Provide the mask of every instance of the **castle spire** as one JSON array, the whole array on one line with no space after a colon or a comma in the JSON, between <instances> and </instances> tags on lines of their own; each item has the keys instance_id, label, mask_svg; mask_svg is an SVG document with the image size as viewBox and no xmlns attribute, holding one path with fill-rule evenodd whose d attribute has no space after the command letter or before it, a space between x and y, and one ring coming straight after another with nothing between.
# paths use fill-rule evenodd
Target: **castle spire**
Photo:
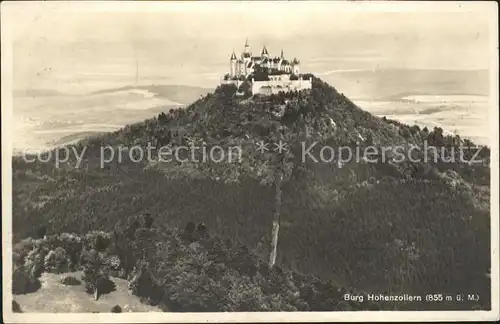
<instances>
[{"instance_id":1,"label":"castle spire","mask_svg":"<svg viewBox=\"0 0 500 324\"><path fill-rule=\"evenodd\" d=\"M268 51L265 45L264 44L261 55L263 57L268 57L269 53L268 55Z\"/></svg>"},{"instance_id":2,"label":"castle spire","mask_svg":"<svg viewBox=\"0 0 500 324\"><path fill-rule=\"evenodd\" d=\"M281 51L281 58L284 59L284 53L282 48Z\"/></svg>"},{"instance_id":3,"label":"castle spire","mask_svg":"<svg viewBox=\"0 0 500 324\"><path fill-rule=\"evenodd\" d=\"M247 53L249 52L249 48L248 37L246 37L245 42L244 52Z\"/></svg>"},{"instance_id":4,"label":"castle spire","mask_svg":"<svg viewBox=\"0 0 500 324\"><path fill-rule=\"evenodd\" d=\"M234 49L233 50L230 60L237 60L237 59Z\"/></svg>"}]
</instances>

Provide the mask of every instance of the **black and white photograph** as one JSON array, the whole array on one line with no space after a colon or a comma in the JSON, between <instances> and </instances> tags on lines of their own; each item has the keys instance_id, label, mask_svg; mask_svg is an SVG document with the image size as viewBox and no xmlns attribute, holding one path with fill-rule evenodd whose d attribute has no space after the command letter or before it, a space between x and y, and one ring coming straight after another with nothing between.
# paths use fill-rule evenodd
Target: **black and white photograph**
<instances>
[{"instance_id":1,"label":"black and white photograph","mask_svg":"<svg viewBox=\"0 0 500 324\"><path fill-rule=\"evenodd\" d=\"M9 1L1 3L1 57L3 309L5 323L222 322L478 321L499 319L498 60L498 6L497 2L329 1Z\"/></svg>"}]
</instances>

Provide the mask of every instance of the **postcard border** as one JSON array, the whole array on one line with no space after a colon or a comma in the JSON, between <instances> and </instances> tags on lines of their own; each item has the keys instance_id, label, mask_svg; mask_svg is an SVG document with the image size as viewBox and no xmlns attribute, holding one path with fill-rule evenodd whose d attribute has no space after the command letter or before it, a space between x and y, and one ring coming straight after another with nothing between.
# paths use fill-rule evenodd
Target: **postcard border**
<instances>
[{"instance_id":1,"label":"postcard border","mask_svg":"<svg viewBox=\"0 0 500 324\"><path fill-rule=\"evenodd\" d=\"M83 313L56 313L52 314L32 313L13 313L11 307L13 297L11 293L12 259L12 234L11 230L12 204L12 122L12 44L10 34L13 22L9 19L11 10L24 6L44 8L48 7L71 6L71 10L109 10L113 11L134 10L211 10L216 4L237 9L246 2L240 2L232 6L227 2L211 1L207 3L179 2L154 2L148 1L132 2L99 1L93 2L75 2L59 1L55 2L27 2L23 3L1 2L1 69L2 119L1 123L2 141L2 211L3 274L3 313L5 322L32 323L61 323L72 322L76 323L163 322L171 323L178 322L200 323L209 322L310 322L337 321L348 322L364 320L394 322L409 321L452 321L457 320L470 321L499 320L499 219L499 177L498 140L499 136L498 117L499 100L498 91L498 3L489 1L467 2L426 2L366 1L333 3L312 1L302 2L309 9L328 5L330 9L350 6L350 10L371 11L379 11L383 7L387 11L406 11L410 10L435 11L443 10L447 11L471 9L483 12L488 11L490 15L490 34L491 40L490 56L492 60L490 67L490 115L491 181L491 253L492 257L491 276L491 311L369 311L347 312L338 311L326 312L242 312L220 313L124 313L120 314L102 313L97 314ZM293 5L289 3L273 2L273 5Z\"/></svg>"}]
</instances>

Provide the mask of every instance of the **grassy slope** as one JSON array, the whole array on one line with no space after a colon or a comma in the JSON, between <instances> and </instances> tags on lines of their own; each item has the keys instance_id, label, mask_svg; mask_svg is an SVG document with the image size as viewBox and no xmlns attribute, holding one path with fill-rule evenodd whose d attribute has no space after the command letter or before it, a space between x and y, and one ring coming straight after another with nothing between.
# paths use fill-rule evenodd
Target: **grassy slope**
<instances>
[{"instance_id":1,"label":"grassy slope","mask_svg":"<svg viewBox=\"0 0 500 324\"><path fill-rule=\"evenodd\" d=\"M43 273L40 279L42 283L42 288L33 293L19 295L15 295L14 298L20 305L23 312L52 313L63 313L68 312L75 313L98 312L109 312L113 306L118 305L121 307L123 312L139 312L162 311L158 308L141 303L139 298L130 294L127 281L119 278L110 278L116 285L116 290L100 296L96 302L93 295L86 293L83 284L72 286L64 285L60 283L61 278L65 276L73 276L80 279L82 272L73 272L63 274Z\"/></svg>"}]
</instances>

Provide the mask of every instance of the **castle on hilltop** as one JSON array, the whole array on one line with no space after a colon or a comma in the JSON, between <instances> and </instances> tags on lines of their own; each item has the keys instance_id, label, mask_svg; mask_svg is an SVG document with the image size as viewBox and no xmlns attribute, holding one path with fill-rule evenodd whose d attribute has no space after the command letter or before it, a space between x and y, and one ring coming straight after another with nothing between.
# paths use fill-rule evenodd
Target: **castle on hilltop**
<instances>
[{"instance_id":1,"label":"castle on hilltop","mask_svg":"<svg viewBox=\"0 0 500 324\"><path fill-rule=\"evenodd\" d=\"M269 95L284 92L307 90L312 88L312 81L310 78L306 80L300 73L300 61L295 58L290 61L285 59L283 49L280 56L272 57L264 44L260 56L253 56L247 39L246 39L244 49L239 58L233 50L229 60L230 66L229 73L225 75L221 83L224 84L235 84L241 92L242 90L242 85L246 83L251 85L251 93L256 94Z\"/></svg>"}]
</instances>

